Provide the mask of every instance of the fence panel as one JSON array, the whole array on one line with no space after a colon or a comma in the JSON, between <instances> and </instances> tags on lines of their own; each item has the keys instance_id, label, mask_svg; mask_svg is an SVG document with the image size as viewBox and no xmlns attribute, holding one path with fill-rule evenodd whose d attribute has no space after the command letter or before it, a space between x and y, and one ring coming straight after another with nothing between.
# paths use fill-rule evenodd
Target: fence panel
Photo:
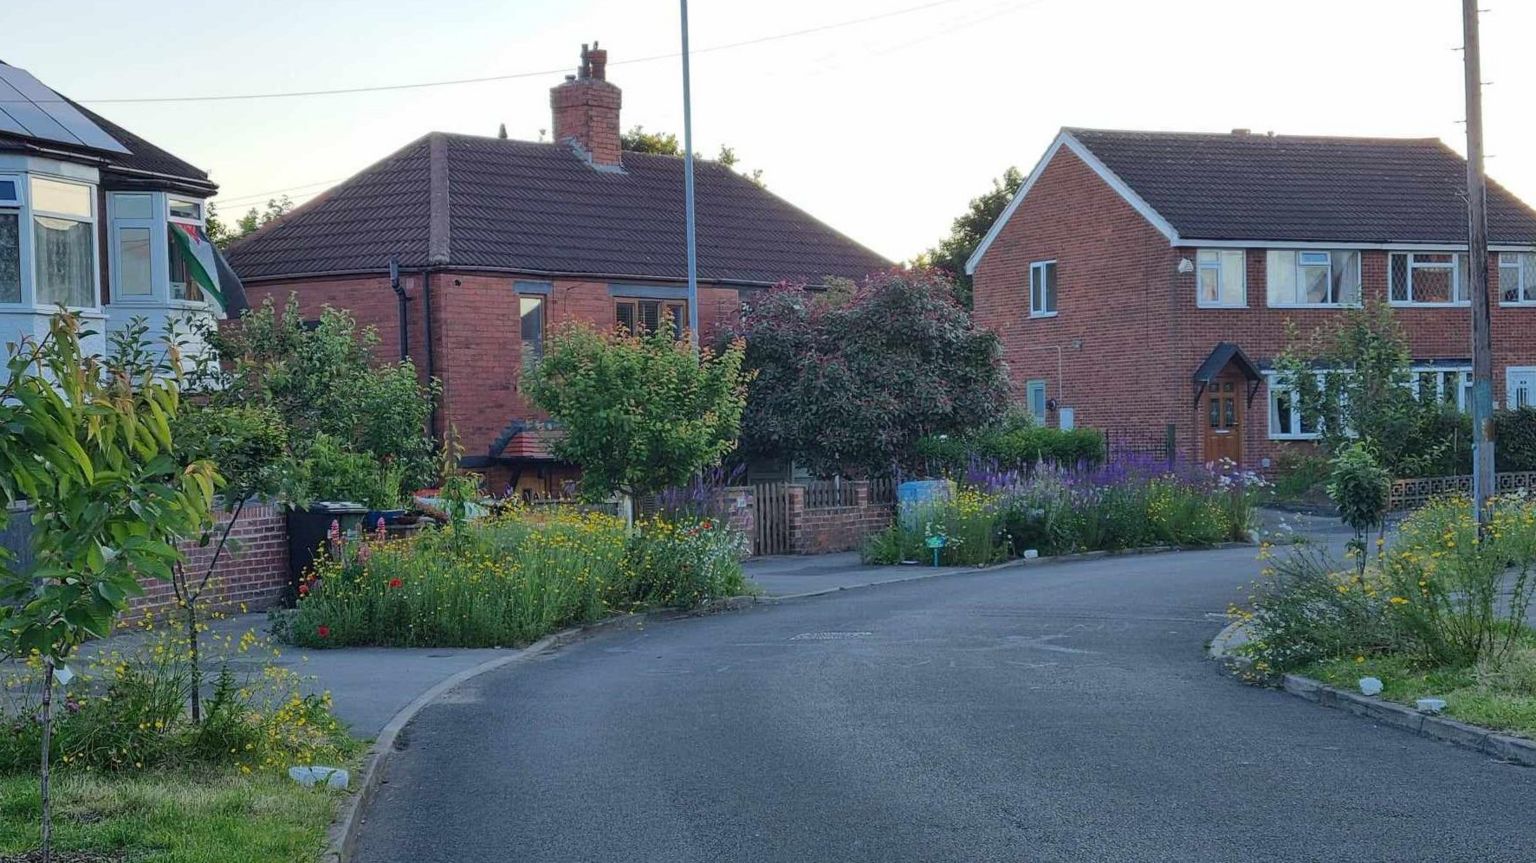
<instances>
[{"instance_id":1,"label":"fence panel","mask_svg":"<svg viewBox=\"0 0 1536 863\"><path fill-rule=\"evenodd\" d=\"M788 484L781 482L769 483L753 483L752 488L754 497L755 517L753 555L758 556L790 553L791 549Z\"/></svg>"},{"instance_id":2,"label":"fence panel","mask_svg":"<svg viewBox=\"0 0 1536 863\"><path fill-rule=\"evenodd\" d=\"M1448 494L1471 495L1473 478L1469 475L1395 479L1389 497L1389 511L1400 512L1419 508L1434 498ZM1495 488L1497 493L1505 493L1523 489L1532 492L1536 492L1536 471L1497 473Z\"/></svg>"},{"instance_id":3,"label":"fence panel","mask_svg":"<svg viewBox=\"0 0 1536 863\"><path fill-rule=\"evenodd\" d=\"M818 480L805 485L805 509L818 509L856 505L856 497L852 484L838 480Z\"/></svg>"},{"instance_id":4,"label":"fence panel","mask_svg":"<svg viewBox=\"0 0 1536 863\"><path fill-rule=\"evenodd\" d=\"M869 480L869 504L893 504L895 500L895 480L889 477Z\"/></svg>"},{"instance_id":5,"label":"fence panel","mask_svg":"<svg viewBox=\"0 0 1536 863\"><path fill-rule=\"evenodd\" d=\"M1176 456L1175 441L1176 427L1170 424L1159 433L1150 429L1131 432L1106 429L1099 429L1104 441L1106 463L1127 459L1135 461L1147 460L1173 464Z\"/></svg>"}]
</instances>

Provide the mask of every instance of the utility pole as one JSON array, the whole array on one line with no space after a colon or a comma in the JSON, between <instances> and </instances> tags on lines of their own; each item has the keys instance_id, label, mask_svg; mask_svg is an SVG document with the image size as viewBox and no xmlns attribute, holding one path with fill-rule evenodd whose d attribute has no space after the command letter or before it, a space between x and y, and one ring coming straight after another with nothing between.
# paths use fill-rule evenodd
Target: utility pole
<instances>
[{"instance_id":1,"label":"utility pole","mask_svg":"<svg viewBox=\"0 0 1536 863\"><path fill-rule=\"evenodd\" d=\"M688 326L691 346L697 355L699 347L699 313L698 306L695 196L694 181L694 160L691 130L690 66L687 0L680 0L681 14L685 170L685 187Z\"/></svg>"},{"instance_id":2,"label":"utility pole","mask_svg":"<svg viewBox=\"0 0 1536 863\"><path fill-rule=\"evenodd\" d=\"M1481 94L1479 23L1477 0L1462 0L1464 35L1464 64L1467 149L1468 250L1473 374L1473 493L1474 515L1481 538L1488 521L1488 502L1495 485L1493 423L1491 318L1488 279L1488 246Z\"/></svg>"}]
</instances>

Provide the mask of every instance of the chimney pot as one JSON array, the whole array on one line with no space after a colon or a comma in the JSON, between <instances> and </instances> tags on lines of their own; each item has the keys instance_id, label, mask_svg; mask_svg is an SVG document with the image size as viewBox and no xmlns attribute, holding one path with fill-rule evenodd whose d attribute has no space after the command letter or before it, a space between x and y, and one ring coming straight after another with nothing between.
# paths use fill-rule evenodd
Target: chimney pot
<instances>
[{"instance_id":1,"label":"chimney pot","mask_svg":"<svg viewBox=\"0 0 1536 863\"><path fill-rule=\"evenodd\" d=\"M1231 132L1232 135L1237 136L1249 136L1251 133L1251 129L1247 128L1234 128Z\"/></svg>"}]
</instances>

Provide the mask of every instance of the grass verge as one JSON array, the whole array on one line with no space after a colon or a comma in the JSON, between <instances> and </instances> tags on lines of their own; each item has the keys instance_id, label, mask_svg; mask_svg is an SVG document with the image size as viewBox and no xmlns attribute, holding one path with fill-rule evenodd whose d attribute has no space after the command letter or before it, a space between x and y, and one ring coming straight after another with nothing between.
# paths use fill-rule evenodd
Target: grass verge
<instances>
[{"instance_id":1,"label":"grass verge","mask_svg":"<svg viewBox=\"0 0 1536 863\"><path fill-rule=\"evenodd\" d=\"M324 848L326 831L342 792L302 788L283 775L272 773L241 774L238 770L209 767L192 770L156 771L128 774L72 773L60 776L55 783L54 831L56 851L82 853L77 858L168 863L312 863ZM35 775L0 775L0 861L26 859L39 842L40 799Z\"/></svg>"},{"instance_id":2,"label":"grass verge","mask_svg":"<svg viewBox=\"0 0 1536 863\"><path fill-rule=\"evenodd\" d=\"M1536 648L1525 647L1517 650L1497 668L1485 666L1449 667L1425 667L1408 658L1390 655L1367 656L1361 661L1352 658L1318 661L1299 668L1297 673L1349 691L1358 691L1359 678L1373 675L1383 682L1382 699L1412 705L1419 698L1433 697L1446 699L1445 714L1459 720L1486 728L1536 738Z\"/></svg>"}]
</instances>

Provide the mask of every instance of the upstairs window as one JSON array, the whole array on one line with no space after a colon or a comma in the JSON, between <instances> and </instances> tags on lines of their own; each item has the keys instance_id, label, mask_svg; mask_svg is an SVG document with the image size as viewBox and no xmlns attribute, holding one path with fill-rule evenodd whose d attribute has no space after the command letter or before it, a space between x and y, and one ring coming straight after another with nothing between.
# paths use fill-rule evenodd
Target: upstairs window
<instances>
[{"instance_id":1,"label":"upstairs window","mask_svg":"<svg viewBox=\"0 0 1536 863\"><path fill-rule=\"evenodd\" d=\"M1360 251L1310 251L1270 250L1267 255L1266 268L1268 305L1272 307L1311 306L1358 306L1361 302L1361 280Z\"/></svg>"},{"instance_id":2,"label":"upstairs window","mask_svg":"<svg viewBox=\"0 0 1536 863\"><path fill-rule=\"evenodd\" d=\"M519 302L521 325L520 333L522 367L526 369L537 363L543 357L545 333L545 297L536 295L522 294L518 296Z\"/></svg>"},{"instance_id":3,"label":"upstairs window","mask_svg":"<svg viewBox=\"0 0 1536 863\"><path fill-rule=\"evenodd\" d=\"M37 303L47 305L62 305L78 308L95 306L94 289L96 275L95 242L95 214L93 189L88 185L32 176L30 186Z\"/></svg>"},{"instance_id":4,"label":"upstairs window","mask_svg":"<svg viewBox=\"0 0 1536 863\"><path fill-rule=\"evenodd\" d=\"M1198 305L1202 307L1241 307L1246 305L1245 254L1244 250L1227 250L1203 249L1197 252Z\"/></svg>"},{"instance_id":5,"label":"upstairs window","mask_svg":"<svg viewBox=\"0 0 1536 863\"><path fill-rule=\"evenodd\" d=\"M1498 274L1500 295L1502 304L1536 304L1536 253L1506 253L1499 253L1499 263Z\"/></svg>"},{"instance_id":6,"label":"upstairs window","mask_svg":"<svg viewBox=\"0 0 1536 863\"><path fill-rule=\"evenodd\" d=\"M1055 261L1031 263L1030 276L1031 306L1031 317L1054 316L1057 312L1057 298L1058 294L1057 277L1057 266Z\"/></svg>"},{"instance_id":7,"label":"upstairs window","mask_svg":"<svg viewBox=\"0 0 1536 863\"><path fill-rule=\"evenodd\" d=\"M668 300L618 299L616 303L616 324L632 334L650 334L663 327L669 330L675 339L682 339L687 315L685 302Z\"/></svg>"},{"instance_id":8,"label":"upstairs window","mask_svg":"<svg viewBox=\"0 0 1536 863\"><path fill-rule=\"evenodd\" d=\"M20 303L22 299L20 250L21 244L21 180L15 176L0 176L0 303Z\"/></svg>"},{"instance_id":9,"label":"upstairs window","mask_svg":"<svg viewBox=\"0 0 1536 863\"><path fill-rule=\"evenodd\" d=\"M1453 253L1391 253L1389 260L1389 298L1391 303L1401 305L1453 305L1466 303L1467 264L1465 255Z\"/></svg>"}]
</instances>

